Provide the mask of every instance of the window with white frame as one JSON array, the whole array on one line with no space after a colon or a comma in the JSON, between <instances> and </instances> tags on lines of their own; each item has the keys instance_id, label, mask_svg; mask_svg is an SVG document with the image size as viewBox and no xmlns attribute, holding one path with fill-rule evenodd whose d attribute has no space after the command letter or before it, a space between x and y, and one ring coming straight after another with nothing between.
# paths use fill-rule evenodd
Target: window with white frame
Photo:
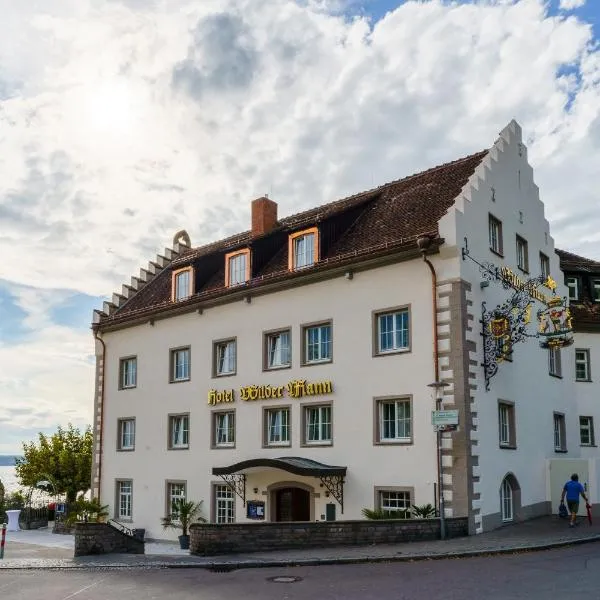
<instances>
[{"instance_id":1,"label":"window with white frame","mask_svg":"<svg viewBox=\"0 0 600 600\"><path fill-rule=\"evenodd\" d=\"M498 407L499 433L499 446L506 448L515 448L516 444L516 440L514 418L515 418L514 405L504 402L499 402Z\"/></svg>"},{"instance_id":2,"label":"window with white frame","mask_svg":"<svg viewBox=\"0 0 600 600\"><path fill-rule=\"evenodd\" d=\"M594 279L591 283L592 300L595 302L600 302L600 279Z\"/></svg>"},{"instance_id":3,"label":"window with white frame","mask_svg":"<svg viewBox=\"0 0 600 600\"><path fill-rule=\"evenodd\" d=\"M185 348L180 348L171 350L171 383L177 382L186 381L190 380L190 347Z\"/></svg>"},{"instance_id":4,"label":"window with white frame","mask_svg":"<svg viewBox=\"0 0 600 600\"><path fill-rule=\"evenodd\" d=\"M566 431L565 418L564 414L558 413L554 413L554 449L561 452L566 451Z\"/></svg>"},{"instance_id":5,"label":"window with white frame","mask_svg":"<svg viewBox=\"0 0 600 600\"><path fill-rule=\"evenodd\" d=\"M176 301L180 301L186 299L191 296L191 268L174 273L173 281L174 289L173 299Z\"/></svg>"},{"instance_id":6,"label":"window with white frame","mask_svg":"<svg viewBox=\"0 0 600 600\"><path fill-rule=\"evenodd\" d=\"M550 275L550 261L548 256L541 252L540 253L540 271L542 278L547 279Z\"/></svg>"},{"instance_id":7,"label":"window with white frame","mask_svg":"<svg viewBox=\"0 0 600 600\"><path fill-rule=\"evenodd\" d=\"M135 388L137 384L137 357L129 357L120 359L120 366L119 385L120 389L126 389Z\"/></svg>"},{"instance_id":8,"label":"window with white frame","mask_svg":"<svg viewBox=\"0 0 600 600\"><path fill-rule=\"evenodd\" d=\"M119 419L118 424L118 441L119 439L118 448L120 450L134 450L135 444L135 418L128 418L126 419Z\"/></svg>"},{"instance_id":9,"label":"window with white frame","mask_svg":"<svg viewBox=\"0 0 600 600\"><path fill-rule=\"evenodd\" d=\"M594 446L595 444L593 421L593 417L589 416L579 416L580 432L580 444L583 446Z\"/></svg>"},{"instance_id":10,"label":"window with white frame","mask_svg":"<svg viewBox=\"0 0 600 600\"><path fill-rule=\"evenodd\" d=\"M561 352L559 347L551 347L548 349L549 365L549 374L553 376L562 377Z\"/></svg>"},{"instance_id":11,"label":"window with white frame","mask_svg":"<svg viewBox=\"0 0 600 600\"><path fill-rule=\"evenodd\" d=\"M285 408L275 408L265 410L265 429L266 437L265 441L267 446L290 446L290 410L286 406Z\"/></svg>"},{"instance_id":12,"label":"window with white frame","mask_svg":"<svg viewBox=\"0 0 600 600\"><path fill-rule=\"evenodd\" d=\"M236 339L214 342L214 359L215 363L214 368L214 372L216 376L224 376L236 374Z\"/></svg>"},{"instance_id":13,"label":"window with white frame","mask_svg":"<svg viewBox=\"0 0 600 600\"><path fill-rule=\"evenodd\" d=\"M301 235L295 236L292 241L293 253L293 268L298 269L312 266L315 262L315 232L308 232Z\"/></svg>"},{"instance_id":14,"label":"window with white frame","mask_svg":"<svg viewBox=\"0 0 600 600\"><path fill-rule=\"evenodd\" d=\"M233 447L235 444L235 411L225 411L221 412L213 412L214 426L214 447Z\"/></svg>"},{"instance_id":15,"label":"window with white frame","mask_svg":"<svg viewBox=\"0 0 600 600\"><path fill-rule=\"evenodd\" d=\"M587 382L591 380L590 375L590 354L588 349L575 349L575 356L576 378L577 381L585 381Z\"/></svg>"},{"instance_id":16,"label":"window with white frame","mask_svg":"<svg viewBox=\"0 0 600 600\"><path fill-rule=\"evenodd\" d=\"M242 252L227 257L228 263L228 280L227 284L230 286L234 286L242 284L247 281L248 269L248 264L249 254L246 252Z\"/></svg>"},{"instance_id":17,"label":"window with white frame","mask_svg":"<svg viewBox=\"0 0 600 600\"><path fill-rule=\"evenodd\" d=\"M410 518L410 514L412 504L411 493L408 491L387 491L383 490L378 492L378 507L380 510L392 513L395 518Z\"/></svg>"},{"instance_id":18,"label":"window with white frame","mask_svg":"<svg viewBox=\"0 0 600 600\"><path fill-rule=\"evenodd\" d=\"M517 264L518 268L527 273L529 269L528 260L528 245L527 241L523 238L517 235L516 238L516 248Z\"/></svg>"},{"instance_id":19,"label":"window with white frame","mask_svg":"<svg viewBox=\"0 0 600 600\"><path fill-rule=\"evenodd\" d=\"M189 414L183 414L181 415L169 415L169 449L184 449L189 447Z\"/></svg>"},{"instance_id":20,"label":"window with white frame","mask_svg":"<svg viewBox=\"0 0 600 600\"><path fill-rule=\"evenodd\" d=\"M501 492L500 496L501 504L501 514L503 522L508 522L512 521L514 517L513 504L513 490L507 477L502 481L501 488Z\"/></svg>"},{"instance_id":21,"label":"window with white frame","mask_svg":"<svg viewBox=\"0 0 600 600\"><path fill-rule=\"evenodd\" d=\"M304 364L332 361L332 328L331 324L321 324L323 325L309 326L304 328L304 344L305 348L304 359Z\"/></svg>"},{"instance_id":22,"label":"window with white frame","mask_svg":"<svg viewBox=\"0 0 600 600\"><path fill-rule=\"evenodd\" d=\"M579 289L579 277L566 277L566 284L568 288L569 300L578 301L580 296Z\"/></svg>"},{"instance_id":23,"label":"window with white frame","mask_svg":"<svg viewBox=\"0 0 600 600\"><path fill-rule=\"evenodd\" d=\"M411 403L409 399L387 399L377 401L378 435L378 443L409 443L412 439L412 424Z\"/></svg>"},{"instance_id":24,"label":"window with white frame","mask_svg":"<svg viewBox=\"0 0 600 600\"><path fill-rule=\"evenodd\" d=\"M266 346L265 350L266 354L266 369L276 369L291 366L291 355L290 334L290 330L285 330L266 334L265 339Z\"/></svg>"},{"instance_id":25,"label":"window with white frame","mask_svg":"<svg viewBox=\"0 0 600 600\"><path fill-rule=\"evenodd\" d=\"M214 485L215 501L215 517L216 523L231 523L235 522L235 496L233 491L228 485Z\"/></svg>"},{"instance_id":26,"label":"window with white frame","mask_svg":"<svg viewBox=\"0 0 600 600\"><path fill-rule=\"evenodd\" d=\"M119 480L117 483L117 519L122 520L130 520L132 517L132 480Z\"/></svg>"},{"instance_id":27,"label":"window with white frame","mask_svg":"<svg viewBox=\"0 0 600 600\"><path fill-rule=\"evenodd\" d=\"M178 521L179 515L179 505L186 501L186 483L182 482L167 482L167 513L173 521Z\"/></svg>"},{"instance_id":28,"label":"window with white frame","mask_svg":"<svg viewBox=\"0 0 600 600\"><path fill-rule=\"evenodd\" d=\"M491 250L497 254L502 255L503 251L502 232L502 225L501 221L489 214L489 245Z\"/></svg>"},{"instance_id":29,"label":"window with white frame","mask_svg":"<svg viewBox=\"0 0 600 600\"><path fill-rule=\"evenodd\" d=\"M307 406L304 408L305 432L305 437L304 442L308 445L330 445L332 442L332 410L331 405L323 405L321 406Z\"/></svg>"},{"instance_id":30,"label":"window with white frame","mask_svg":"<svg viewBox=\"0 0 600 600\"><path fill-rule=\"evenodd\" d=\"M409 318L409 311L407 307L399 310L376 314L376 354L384 354L409 350L410 341Z\"/></svg>"}]
</instances>

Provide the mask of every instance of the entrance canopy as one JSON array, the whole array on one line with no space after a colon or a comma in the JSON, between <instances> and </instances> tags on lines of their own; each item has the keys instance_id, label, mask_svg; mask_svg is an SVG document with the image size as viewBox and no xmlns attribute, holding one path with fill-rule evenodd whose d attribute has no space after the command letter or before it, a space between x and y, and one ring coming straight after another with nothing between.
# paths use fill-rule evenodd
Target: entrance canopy
<instances>
[{"instance_id":1,"label":"entrance canopy","mask_svg":"<svg viewBox=\"0 0 600 600\"><path fill-rule=\"evenodd\" d=\"M319 478L322 484L339 503L343 515L343 489L344 479L348 467L327 465L310 459L299 457L281 457L279 458L259 458L246 460L224 467L215 467L211 470L213 475L220 476L231 489L246 503L246 470L259 467L282 470L296 475L314 477Z\"/></svg>"}]
</instances>

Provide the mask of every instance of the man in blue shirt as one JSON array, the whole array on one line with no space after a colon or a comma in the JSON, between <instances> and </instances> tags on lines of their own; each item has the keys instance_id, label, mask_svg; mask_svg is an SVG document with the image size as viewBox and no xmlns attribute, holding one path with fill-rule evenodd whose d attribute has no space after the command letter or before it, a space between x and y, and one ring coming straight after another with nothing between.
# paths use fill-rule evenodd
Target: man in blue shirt
<instances>
[{"instance_id":1,"label":"man in blue shirt","mask_svg":"<svg viewBox=\"0 0 600 600\"><path fill-rule=\"evenodd\" d=\"M564 503L565 496L566 494L567 504L570 514L570 519L569 526L574 528L576 521L579 504L579 496L581 495L587 503L589 502L583 486L578 479L578 475L576 473L572 475L570 480L564 486L561 497L561 504Z\"/></svg>"}]
</instances>

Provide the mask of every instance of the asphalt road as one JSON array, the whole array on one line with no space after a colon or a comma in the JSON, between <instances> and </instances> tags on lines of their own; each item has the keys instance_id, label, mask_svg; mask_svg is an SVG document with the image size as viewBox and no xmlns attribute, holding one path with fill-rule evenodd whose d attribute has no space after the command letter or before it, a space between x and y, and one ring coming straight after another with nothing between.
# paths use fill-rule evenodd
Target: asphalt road
<instances>
[{"instance_id":1,"label":"asphalt road","mask_svg":"<svg viewBox=\"0 0 600 600\"><path fill-rule=\"evenodd\" d=\"M214 573L201 569L58 571L0 571L0 598L15 600L147 600L153 599L184 600L315 600L388 600L510 600L514 599L541 600L560 598L594 600L600 598L600 544L588 544L570 548L545 552L505 556L384 564L240 570L228 573ZM286 578L302 578L294 583L272 582L269 578L278 576Z\"/></svg>"}]
</instances>

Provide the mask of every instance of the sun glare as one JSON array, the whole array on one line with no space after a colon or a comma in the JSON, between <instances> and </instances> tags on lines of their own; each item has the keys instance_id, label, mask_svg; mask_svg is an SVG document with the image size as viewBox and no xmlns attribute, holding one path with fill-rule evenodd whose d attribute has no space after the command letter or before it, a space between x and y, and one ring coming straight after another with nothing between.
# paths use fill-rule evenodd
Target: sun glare
<instances>
[{"instance_id":1,"label":"sun glare","mask_svg":"<svg viewBox=\"0 0 600 600\"><path fill-rule=\"evenodd\" d=\"M133 126L136 116L133 104L134 98L131 90L127 83L118 81L104 83L98 88L93 91L88 104L88 117L92 126L106 133L124 133Z\"/></svg>"}]
</instances>

